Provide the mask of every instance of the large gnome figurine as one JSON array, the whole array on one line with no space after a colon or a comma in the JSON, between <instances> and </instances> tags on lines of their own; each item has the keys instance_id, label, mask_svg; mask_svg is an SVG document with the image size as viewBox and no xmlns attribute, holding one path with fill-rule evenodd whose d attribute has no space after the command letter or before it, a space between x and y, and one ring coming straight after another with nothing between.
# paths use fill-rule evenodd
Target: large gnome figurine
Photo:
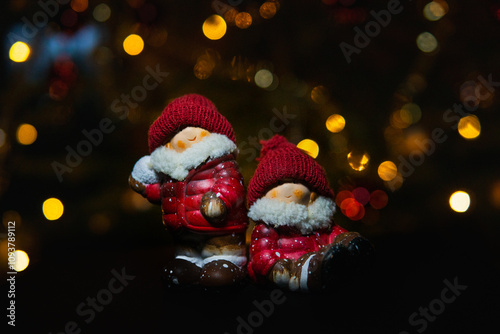
<instances>
[{"instance_id":1,"label":"large gnome figurine","mask_svg":"<svg viewBox=\"0 0 500 334\"><path fill-rule=\"evenodd\" d=\"M329 186L324 169L313 159L281 136L276 135L271 139L263 144L258 166L249 184L247 191L249 211L248 215L256 224L252 233L248 271L252 279L258 282L271 282L281 287L294 291L309 291L332 287L343 279L371 262L374 254L372 245L356 232L349 232L332 222L335 211L334 195Z\"/></svg>"},{"instance_id":2,"label":"large gnome figurine","mask_svg":"<svg viewBox=\"0 0 500 334\"><path fill-rule=\"evenodd\" d=\"M136 162L128 182L132 188L153 203L161 205L164 225L172 234L174 242L175 256L166 266L162 275L163 283L168 287L183 287L193 285L199 285L205 287L217 287L231 285L240 281L246 276L246 256L245 233L247 225L247 213L245 205L245 190L242 176L235 160L237 152L233 130L229 122L217 110L213 103L203 96L192 94L177 98L166 107L161 115L149 128L149 154Z\"/></svg>"}]
</instances>

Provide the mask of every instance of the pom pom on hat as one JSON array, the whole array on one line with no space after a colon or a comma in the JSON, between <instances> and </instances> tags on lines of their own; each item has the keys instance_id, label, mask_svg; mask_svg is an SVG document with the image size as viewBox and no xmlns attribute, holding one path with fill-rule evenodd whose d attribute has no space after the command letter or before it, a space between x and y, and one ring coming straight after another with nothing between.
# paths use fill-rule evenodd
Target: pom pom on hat
<instances>
[{"instance_id":1,"label":"pom pom on hat","mask_svg":"<svg viewBox=\"0 0 500 334\"><path fill-rule=\"evenodd\" d=\"M154 121L149 130L148 140L150 153L160 146L164 145L168 141L177 133L183 129L190 126L203 128L211 132L224 135L234 142L236 141L232 127L225 117L220 114L215 106L209 99L197 94L189 94L177 98L168 104L160 116Z\"/></svg>"},{"instance_id":2,"label":"pom pom on hat","mask_svg":"<svg viewBox=\"0 0 500 334\"><path fill-rule=\"evenodd\" d=\"M328 197L333 199L334 195L328 183L325 170L311 157L289 142L282 136L276 135L267 141L261 141L262 147L257 168L254 175L250 181L248 186L247 193L248 204L250 208L256 200L262 197L271 189L284 182L295 182L304 184L312 191L316 191L319 195Z\"/></svg>"}]
</instances>

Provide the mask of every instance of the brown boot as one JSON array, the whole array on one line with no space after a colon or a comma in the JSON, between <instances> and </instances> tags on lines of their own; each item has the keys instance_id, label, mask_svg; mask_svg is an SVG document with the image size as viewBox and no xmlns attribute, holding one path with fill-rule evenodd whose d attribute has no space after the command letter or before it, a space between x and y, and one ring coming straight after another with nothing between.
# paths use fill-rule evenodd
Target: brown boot
<instances>
[{"instance_id":1,"label":"brown boot","mask_svg":"<svg viewBox=\"0 0 500 334\"><path fill-rule=\"evenodd\" d=\"M224 260L215 260L204 265L201 270L200 281L200 285L208 287L219 287L232 285L237 283L241 281L245 278L246 274L246 270L237 266L231 262Z\"/></svg>"},{"instance_id":2,"label":"brown boot","mask_svg":"<svg viewBox=\"0 0 500 334\"><path fill-rule=\"evenodd\" d=\"M180 288L191 285L198 284L201 272L201 268L190 262L185 260L179 259L174 259L168 263L168 265L163 268L163 271L161 276L164 287L169 289L176 288Z\"/></svg>"}]
</instances>

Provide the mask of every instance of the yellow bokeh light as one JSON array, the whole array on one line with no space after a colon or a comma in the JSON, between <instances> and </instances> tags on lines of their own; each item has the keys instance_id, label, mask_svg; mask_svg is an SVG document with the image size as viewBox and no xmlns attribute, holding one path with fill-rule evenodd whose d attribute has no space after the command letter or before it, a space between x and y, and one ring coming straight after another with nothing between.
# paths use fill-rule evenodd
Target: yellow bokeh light
<instances>
[{"instance_id":1,"label":"yellow bokeh light","mask_svg":"<svg viewBox=\"0 0 500 334\"><path fill-rule=\"evenodd\" d=\"M442 2L432 1L426 5L423 10L424 17L428 20L431 21L436 21L442 18L447 12L447 6L446 2Z\"/></svg>"},{"instance_id":2,"label":"yellow bokeh light","mask_svg":"<svg viewBox=\"0 0 500 334\"><path fill-rule=\"evenodd\" d=\"M206 37L212 40L217 40L223 37L226 33L227 29L227 25L225 21L221 16L217 15L212 15L205 20L202 27L202 31Z\"/></svg>"},{"instance_id":3,"label":"yellow bokeh light","mask_svg":"<svg viewBox=\"0 0 500 334\"><path fill-rule=\"evenodd\" d=\"M313 158L317 157L319 153L319 148L318 144L314 141L310 139L304 139L297 144L297 147L305 152Z\"/></svg>"},{"instance_id":4,"label":"yellow bokeh light","mask_svg":"<svg viewBox=\"0 0 500 334\"><path fill-rule=\"evenodd\" d=\"M424 32L420 34L419 34L416 40L417 47L422 51L426 53L430 53L436 50L438 46L438 42L434 35L428 32Z\"/></svg>"},{"instance_id":5,"label":"yellow bokeh light","mask_svg":"<svg viewBox=\"0 0 500 334\"><path fill-rule=\"evenodd\" d=\"M14 258L15 258L14 262L9 262L9 265L13 267L11 268L15 270L18 272L25 270L28 266L30 261L29 258L28 254L24 251L20 250L15 250L14 253Z\"/></svg>"},{"instance_id":6,"label":"yellow bokeh light","mask_svg":"<svg viewBox=\"0 0 500 334\"><path fill-rule=\"evenodd\" d=\"M235 24L238 28L242 29L246 29L251 26L252 22L252 16L247 12L241 12L237 14L235 18Z\"/></svg>"},{"instance_id":7,"label":"yellow bokeh light","mask_svg":"<svg viewBox=\"0 0 500 334\"><path fill-rule=\"evenodd\" d=\"M19 41L12 45L9 51L9 57L12 61L17 62L23 62L27 60L30 54L30 50L29 45L23 42Z\"/></svg>"},{"instance_id":8,"label":"yellow bokeh light","mask_svg":"<svg viewBox=\"0 0 500 334\"><path fill-rule=\"evenodd\" d=\"M16 133L16 137L18 142L23 145L29 145L36 141L37 137L37 131L35 127L33 125L24 123L26 124L21 124L18 128Z\"/></svg>"},{"instance_id":9,"label":"yellow bokeh light","mask_svg":"<svg viewBox=\"0 0 500 334\"><path fill-rule=\"evenodd\" d=\"M330 132L335 133L341 132L344 128L346 123L344 117L338 114L334 114L329 116L326 122L326 127Z\"/></svg>"},{"instance_id":10,"label":"yellow bokeh light","mask_svg":"<svg viewBox=\"0 0 500 334\"><path fill-rule=\"evenodd\" d=\"M259 9L259 12L262 18L267 19L271 19L276 14L277 8L276 4L273 2L267 1L262 4Z\"/></svg>"},{"instance_id":11,"label":"yellow bokeh light","mask_svg":"<svg viewBox=\"0 0 500 334\"><path fill-rule=\"evenodd\" d=\"M384 161L379 165L378 170L378 174L380 178L384 181L390 181L397 177L397 173L398 175L397 166L391 161Z\"/></svg>"},{"instance_id":12,"label":"yellow bokeh light","mask_svg":"<svg viewBox=\"0 0 500 334\"><path fill-rule=\"evenodd\" d=\"M347 160L351 168L355 170L356 171L362 171L366 169L368 165L370 158L370 156L365 152L360 152L350 151L347 156Z\"/></svg>"},{"instance_id":13,"label":"yellow bokeh light","mask_svg":"<svg viewBox=\"0 0 500 334\"><path fill-rule=\"evenodd\" d=\"M62 203L59 199L55 198L50 198L46 200L45 200L42 206L42 210L45 217L49 220L55 220L59 219L62 215L64 211L64 207Z\"/></svg>"},{"instance_id":14,"label":"yellow bokeh light","mask_svg":"<svg viewBox=\"0 0 500 334\"><path fill-rule=\"evenodd\" d=\"M480 135L481 131L481 125L479 119L474 115L470 115L462 118L460 120L458 124L458 131L461 136L466 139L472 139L476 138Z\"/></svg>"},{"instance_id":15,"label":"yellow bokeh light","mask_svg":"<svg viewBox=\"0 0 500 334\"><path fill-rule=\"evenodd\" d=\"M313 101L314 102L318 104L322 104L326 103L329 99L329 95L328 91L325 86L320 85L315 87L311 90L311 92L310 96Z\"/></svg>"},{"instance_id":16,"label":"yellow bokeh light","mask_svg":"<svg viewBox=\"0 0 500 334\"><path fill-rule=\"evenodd\" d=\"M143 51L144 47L144 42L140 35L134 34L129 34L131 35L127 36L123 42L123 47L125 52L130 55L134 56L139 54Z\"/></svg>"},{"instance_id":17,"label":"yellow bokeh light","mask_svg":"<svg viewBox=\"0 0 500 334\"><path fill-rule=\"evenodd\" d=\"M470 197L468 193L464 191L456 191L451 195L449 200L449 204L452 210L453 210L460 213L467 211L470 205Z\"/></svg>"},{"instance_id":18,"label":"yellow bokeh light","mask_svg":"<svg viewBox=\"0 0 500 334\"><path fill-rule=\"evenodd\" d=\"M254 80L256 85L261 88L267 88L271 86L273 82L273 75L269 70L265 69L261 69L255 73Z\"/></svg>"}]
</instances>

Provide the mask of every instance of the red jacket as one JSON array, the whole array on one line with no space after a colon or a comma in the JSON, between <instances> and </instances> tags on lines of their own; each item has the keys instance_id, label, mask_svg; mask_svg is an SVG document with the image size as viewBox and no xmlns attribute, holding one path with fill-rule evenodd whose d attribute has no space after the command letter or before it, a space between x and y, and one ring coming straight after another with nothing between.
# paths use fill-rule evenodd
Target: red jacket
<instances>
[{"instance_id":1,"label":"red jacket","mask_svg":"<svg viewBox=\"0 0 500 334\"><path fill-rule=\"evenodd\" d=\"M169 231L179 231L186 229L197 232L215 234L225 234L235 232L244 232L247 226L247 212L244 201L245 197L245 190L242 176L239 171L235 158L231 153L227 155L210 161L190 171L186 178L182 182L169 178L165 179L158 183L146 185L145 197L152 203L161 204L163 215L163 223ZM223 200L227 208L226 224L218 227L212 226L202 215L200 211L200 204L202 196L209 191L220 193L219 197Z\"/></svg>"},{"instance_id":2,"label":"red jacket","mask_svg":"<svg viewBox=\"0 0 500 334\"><path fill-rule=\"evenodd\" d=\"M281 259L291 259L296 260L302 256L310 252L315 252L332 243L336 236L348 231L337 225L333 225L332 229L325 229L319 230L309 235L302 235L298 229L291 227L280 227L275 229L264 223L258 223L255 227L252 233L250 248L250 261L248 265L248 271L251 278L257 280L267 276L275 262Z\"/></svg>"}]
</instances>

